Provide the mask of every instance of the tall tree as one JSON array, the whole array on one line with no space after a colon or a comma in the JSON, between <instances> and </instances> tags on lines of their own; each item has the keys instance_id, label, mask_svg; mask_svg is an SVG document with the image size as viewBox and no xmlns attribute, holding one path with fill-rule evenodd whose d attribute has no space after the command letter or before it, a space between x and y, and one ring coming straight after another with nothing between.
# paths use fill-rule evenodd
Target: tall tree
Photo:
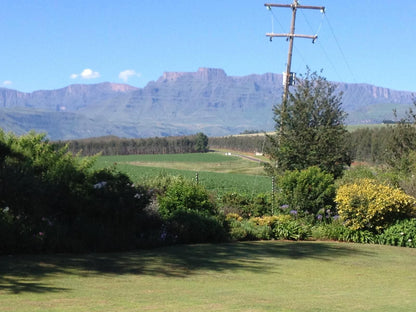
<instances>
[{"instance_id":1,"label":"tall tree","mask_svg":"<svg viewBox=\"0 0 416 312\"><path fill-rule=\"evenodd\" d=\"M268 173L276 175L288 170L301 170L311 166L318 166L324 171L331 173L336 177L340 176L345 166L351 164L351 158L345 143L347 132L344 123L346 115L342 108L342 93L335 94L336 86L332 84L315 72L312 72L308 69L305 75L297 80L297 88L289 94L286 100L274 107L274 117L276 133L268 136L269 143L265 151L270 157L272 162L267 164L265 168Z\"/></svg>"},{"instance_id":2,"label":"tall tree","mask_svg":"<svg viewBox=\"0 0 416 312\"><path fill-rule=\"evenodd\" d=\"M208 152L209 149L208 144L208 138L204 133L200 132L196 134L195 143L195 151L198 152L205 153L203 152Z\"/></svg>"}]
</instances>

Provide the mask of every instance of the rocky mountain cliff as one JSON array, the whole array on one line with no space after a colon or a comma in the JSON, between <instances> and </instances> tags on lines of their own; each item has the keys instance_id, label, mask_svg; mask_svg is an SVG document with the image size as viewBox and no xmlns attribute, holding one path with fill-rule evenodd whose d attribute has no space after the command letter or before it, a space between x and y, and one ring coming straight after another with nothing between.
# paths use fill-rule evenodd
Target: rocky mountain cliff
<instances>
[{"instance_id":1,"label":"rocky mountain cliff","mask_svg":"<svg viewBox=\"0 0 416 312\"><path fill-rule=\"evenodd\" d=\"M201 131L210 136L236 134L246 130L273 130L272 106L280 101L283 90L282 75L271 73L238 77L228 75L221 69L201 68L196 72L166 72L156 81L149 82L144 88L137 88L124 84L104 83L88 85L73 85L57 90L45 90L25 93L0 87L0 127L6 130L21 134L33 129L40 132L47 132L49 137L54 140L110 135L125 137L143 137L193 134ZM412 92L397 91L365 84L356 84L336 83L339 91L343 92L343 107L349 114L348 123L378 123L385 119L393 119L392 109L396 107L400 113L412 103Z\"/></svg>"}]
</instances>

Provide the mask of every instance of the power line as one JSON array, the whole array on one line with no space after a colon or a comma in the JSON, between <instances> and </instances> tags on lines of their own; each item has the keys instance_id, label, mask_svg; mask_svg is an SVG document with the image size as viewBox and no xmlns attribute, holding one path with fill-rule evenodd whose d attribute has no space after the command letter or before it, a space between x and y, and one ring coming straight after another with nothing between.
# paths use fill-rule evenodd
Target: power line
<instances>
[{"instance_id":1,"label":"power line","mask_svg":"<svg viewBox=\"0 0 416 312\"><path fill-rule=\"evenodd\" d=\"M339 73L331 58L327 52L321 40L318 42L318 46L322 49L323 54L324 54L327 61L328 61L336 75L337 75L339 81L341 81L343 80L342 77Z\"/></svg>"},{"instance_id":2,"label":"power line","mask_svg":"<svg viewBox=\"0 0 416 312\"><path fill-rule=\"evenodd\" d=\"M333 62L332 62L331 58L327 52L321 39L317 42L317 44L321 49L325 57L331 66L333 70L338 77L338 78L341 82L342 78ZM314 33L317 35L319 35L321 29L325 18L325 12L322 12L322 18L317 31ZM301 11L306 22L312 32L313 32L314 29L313 29L312 25L307 17L304 13L305 12Z\"/></svg>"},{"instance_id":3,"label":"power line","mask_svg":"<svg viewBox=\"0 0 416 312\"><path fill-rule=\"evenodd\" d=\"M349 72L352 77L354 82L357 83L357 79L356 81L355 76L353 73L345 55L342 48L341 47L330 22L327 16L325 16L325 20L326 20L332 34L343 59Z\"/></svg>"}]
</instances>

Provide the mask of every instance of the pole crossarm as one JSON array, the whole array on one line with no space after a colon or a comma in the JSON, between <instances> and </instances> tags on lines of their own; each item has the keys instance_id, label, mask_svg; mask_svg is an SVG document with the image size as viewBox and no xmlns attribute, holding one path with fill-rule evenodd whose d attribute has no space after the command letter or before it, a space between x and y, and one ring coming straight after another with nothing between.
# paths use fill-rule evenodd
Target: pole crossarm
<instances>
[{"instance_id":1,"label":"pole crossarm","mask_svg":"<svg viewBox=\"0 0 416 312\"><path fill-rule=\"evenodd\" d=\"M323 12L325 12L325 6L308 6L304 5L286 4L281 4L265 3L264 6L269 8L274 7L293 8L308 9L314 9L319 10Z\"/></svg>"},{"instance_id":2,"label":"pole crossarm","mask_svg":"<svg viewBox=\"0 0 416 312\"><path fill-rule=\"evenodd\" d=\"M286 79L283 80L284 86L283 98L282 107L282 111L286 111L286 100L288 96L289 87L293 82L293 76L291 72L291 68L292 54L294 38L301 38L312 39L312 43L314 43L318 36L316 35L311 35L295 34L295 26L296 14L298 9L310 9L321 10L322 14L326 11L324 6L312 6L300 5L298 0L293 0L292 4L285 4L265 3L264 6L270 11L272 7L285 8L292 8L292 17L291 24L290 33L279 34L271 33L266 33L266 36L270 38L271 42L273 37L286 37L289 42L288 58L285 75Z\"/></svg>"},{"instance_id":3,"label":"pole crossarm","mask_svg":"<svg viewBox=\"0 0 416 312\"><path fill-rule=\"evenodd\" d=\"M301 38L305 38L315 40L319 37L316 35L310 35L296 34L292 34L288 33L284 34L266 33L266 36L271 38L276 37L283 37L290 38L294 37Z\"/></svg>"}]
</instances>

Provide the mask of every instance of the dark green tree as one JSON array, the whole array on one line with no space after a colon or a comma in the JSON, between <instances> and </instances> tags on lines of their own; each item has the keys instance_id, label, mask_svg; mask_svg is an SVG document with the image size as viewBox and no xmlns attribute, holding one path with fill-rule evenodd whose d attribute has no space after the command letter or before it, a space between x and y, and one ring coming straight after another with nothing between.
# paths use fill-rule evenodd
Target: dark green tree
<instances>
[{"instance_id":1,"label":"dark green tree","mask_svg":"<svg viewBox=\"0 0 416 312\"><path fill-rule=\"evenodd\" d=\"M405 117L404 115L396 125L388 125L390 132L390 136L386 140L386 147L383 156L385 162L393 168L404 173L410 173L414 162L416 147L416 98L413 98L413 107L408 108L405 113ZM397 118L397 113L394 109L394 116Z\"/></svg>"},{"instance_id":2,"label":"dark green tree","mask_svg":"<svg viewBox=\"0 0 416 312\"><path fill-rule=\"evenodd\" d=\"M209 149L208 144L208 137L203 133L201 132L196 134L195 143L195 151L203 153L204 152L208 152Z\"/></svg>"},{"instance_id":3,"label":"dark green tree","mask_svg":"<svg viewBox=\"0 0 416 312\"><path fill-rule=\"evenodd\" d=\"M280 174L287 170L301 170L313 166L317 166L322 170L332 174L336 177L340 176L345 166L351 164L351 158L345 143L347 132L344 123L346 115L342 108L342 93L335 94L336 86L315 72L312 72L308 69L304 77L298 79L296 89L288 95L287 99L274 107L275 135L267 135L269 143L266 147L266 153L271 157L271 163L266 164L265 168L268 173L273 175Z\"/></svg>"}]
</instances>

